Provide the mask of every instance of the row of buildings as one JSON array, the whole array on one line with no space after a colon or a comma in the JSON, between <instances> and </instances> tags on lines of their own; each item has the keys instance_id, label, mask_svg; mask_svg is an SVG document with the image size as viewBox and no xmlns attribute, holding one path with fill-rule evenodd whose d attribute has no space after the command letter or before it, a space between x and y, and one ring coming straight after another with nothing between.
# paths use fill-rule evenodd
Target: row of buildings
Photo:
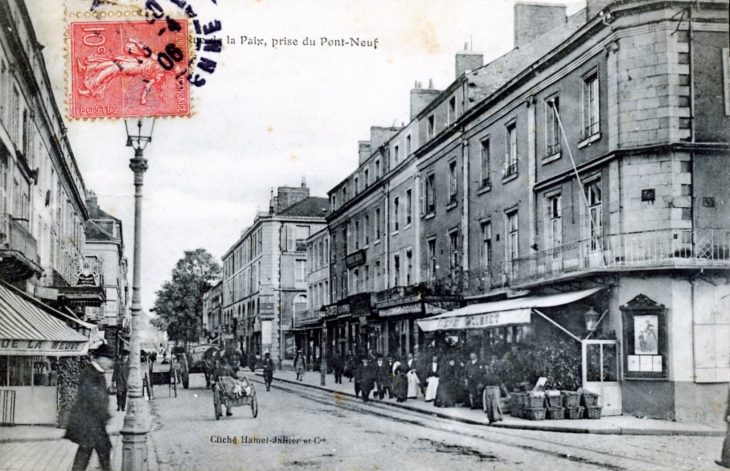
<instances>
[{"instance_id":1,"label":"row of buildings","mask_svg":"<svg viewBox=\"0 0 730 471\"><path fill-rule=\"evenodd\" d=\"M89 344L105 338L115 349L128 319L127 263L121 221L99 208L96 195L86 187L72 150L61 113L54 98L42 51L23 0L0 0L0 374L0 424L55 424L58 420L60 357L85 355Z\"/></svg>"},{"instance_id":2,"label":"row of buildings","mask_svg":"<svg viewBox=\"0 0 730 471\"><path fill-rule=\"evenodd\" d=\"M207 324L250 353L269 352L284 365L298 347L314 365L332 353L402 356L446 338L473 346L483 358L494 345L517 344L534 337L578 342L581 348L581 385L600 394L604 415L624 414L720 424L730 373L730 202L728 197L730 109L727 1L587 0L586 8L568 17L564 6L517 3L514 12L514 50L485 65L481 54L468 50L456 54L454 81L442 91L417 85L410 93L410 123L400 127L372 127L369 141L359 142L356 170L329 191L327 204L320 199L297 217L288 209L290 189L281 187L268 212L261 213L224 257L224 279L210 294L216 303Z\"/></svg>"}]
</instances>

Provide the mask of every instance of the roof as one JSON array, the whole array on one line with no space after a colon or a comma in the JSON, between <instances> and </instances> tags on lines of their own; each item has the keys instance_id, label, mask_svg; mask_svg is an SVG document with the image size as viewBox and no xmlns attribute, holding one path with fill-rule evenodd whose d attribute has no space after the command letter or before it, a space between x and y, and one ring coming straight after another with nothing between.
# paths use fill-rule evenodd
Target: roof
<instances>
[{"instance_id":1,"label":"roof","mask_svg":"<svg viewBox=\"0 0 730 471\"><path fill-rule=\"evenodd\" d=\"M325 218L329 213L329 202L327 198L319 197L309 197L295 204L276 214L276 216L286 216L309 217L318 217Z\"/></svg>"},{"instance_id":2,"label":"roof","mask_svg":"<svg viewBox=\"0 0 730 471\"><path fill-rule=\"evenodd\" d=\"M85 227L85 233L87 241L106 241L119 242L119 238L115 237L107 231L102 228L98 223L93 220L89 220L84 223Z\"/></svg>"}]
</instances>

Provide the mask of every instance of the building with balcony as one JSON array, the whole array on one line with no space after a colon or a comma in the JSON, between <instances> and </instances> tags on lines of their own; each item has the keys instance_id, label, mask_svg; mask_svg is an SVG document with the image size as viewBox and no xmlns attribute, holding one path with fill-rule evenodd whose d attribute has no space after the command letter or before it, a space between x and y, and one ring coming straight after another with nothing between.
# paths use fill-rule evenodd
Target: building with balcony
<instances>
[{"instance_id":1,"label":"building with balcony","mask_svg":"<svg viewBox=\"0 0 730 471\"><path fill-rule=\"evenodd\" d=\"M244 230L240 238L223 256L222 302L221 307L222 324L230 333L224 336L225 346L234 345L249 354L260 356L267 350L280 366L294 359L295 341L292 326L297 314L307 309L307 259L306 242L312 233L318 231L325 226L328 207L326 198L310 197L309 189L303 181L301 187L279 187L275 196L271 196L269 211L259 211L252 225Z\"/></svg>"},{"instance_id":2,"label":"building with balcony","mask_svg":"<svg viewBox=\"0 0 730 471\"><path fill-rule=\"evenodd\" d=\"M515 49L485 65L480 54L467 50L456 55L456 80L442 91L417 87L411 91L411 122L403 128L371 128L371 141L359 143L359 168L330 191L330 305L306 322L327 326L327 347L340 353L401 355L448 340L465 344L483 357L500 353L496 349L537 339L576 342L582 356L580 386L600 394L604 415L624 414L717 424L714 404L722 404L730 377L730 289L726 283L730 267L730 209L727 204L730 140L730 65L726 1L689 2L588 0L584 9L568 17L563 6L519 3L515 6Z\"/></svg>"},{"instance_id":3,"label":"building with balcony","mask_svg":"<svg viewBox=\"0 0 730 471\"><path fill-rule=\"evenodd\" d=\"M73 297L79 294L75 287L85 287L89 280L99 282L101 263L96 257L84 257L85 236L84 222L89 218L85 203L86 190L67 137L62 115L57 106L42 53L43 46L38 42L25 3L21 0L0 0L0 288L2 328L0 332L0 389L15 417L3 420L21 424L56 424L58 419L58 389L57 385L59 357L85 355L89 339L97 327L82 320ZM101 304L103 288L96 287L84 301Z\"/></svg>"},{"instance_id":4,"label":"building with balcony","mask_svg":"<svg viewBox=\"0 0 730 471\"><path fill-rule=\"evenodd\" d=\"M98 282L103 283L104 295L104 302L102 306L86 306L85 311L85 321L96 323L106 332L105 337L111 347L116 348L122 344L117 340L122 331L129 326L130 318L129 307L130 299L129 286L127 278L128 262L124 252L123 226L121 220L112 216L101 209L98 204L98 197L90 190L86 198L87 208L89 212L89 218L85 223L86 242L84 254L97 257L102 263L101 267L102 276ZM86 284L90 285L95 282L93 276L87 279Z\"/></svg>"}]
</instances>

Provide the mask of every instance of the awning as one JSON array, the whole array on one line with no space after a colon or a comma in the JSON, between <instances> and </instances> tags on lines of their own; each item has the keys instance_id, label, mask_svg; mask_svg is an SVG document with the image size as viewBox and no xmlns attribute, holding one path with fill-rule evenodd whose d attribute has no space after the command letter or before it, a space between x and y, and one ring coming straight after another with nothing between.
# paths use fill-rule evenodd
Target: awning
<instances>
[{"instance_id":1,"label":"awning","mask_svg":"<svg viewBox=\"0 0 730 471\"><path fill-rule=\"evenodd\" d=\"M56 356L77 356L86 354L88 347L88 339L38 307L34 303L27 299L25 294L4 283L0 283L0 355L25 356L45 355Z\"/></svg>"},{"instance_id":2,"label":"awning","mask_svg":"<svg viewBox=\"0 0 730 471\"><path fill-rule=\"evenodd\" d=\"M555 295L523 297L487 303L474 304L430 318L417 321L420 328L427 332L442 330L455 330L483 328L530 323L532 309L559 306L572 303L592 295L604 288L600 287L571 293L563 293Z\"/></svg>"}]
</instances>

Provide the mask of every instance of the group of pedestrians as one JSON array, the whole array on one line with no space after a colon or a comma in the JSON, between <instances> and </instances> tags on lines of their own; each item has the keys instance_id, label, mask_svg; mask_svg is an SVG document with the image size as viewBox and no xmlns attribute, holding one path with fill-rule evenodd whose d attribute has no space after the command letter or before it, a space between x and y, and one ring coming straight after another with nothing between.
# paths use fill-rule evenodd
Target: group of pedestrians
<instances>
[{"instance_id":1,"label":"group of pedestrians","mask_svg":"<svg viewBox=\"0 0 730 471\"><path fill-rule=\"evenodd\" d=\"M413 354L409 354L403 359L379 357L374 361L366 356L361 358L357 366L350 355L344 360L335 352L330 360L336 383L341 385L343 374L354 382L355 395L367 402L372 398L382 400L386 397L400 402L421 398L437 407L454 407L462 404L473 409L482 409L487 415L491 424L502 420L500 401L502 396L509 398L509 394L502 380L496 373L495 358L487 366L478 360L476 353L470 353L469 358L460 360L453 356L443 363L437 354L432 355L430 362L419 361Z\"/></svg>"}]
</instances>

